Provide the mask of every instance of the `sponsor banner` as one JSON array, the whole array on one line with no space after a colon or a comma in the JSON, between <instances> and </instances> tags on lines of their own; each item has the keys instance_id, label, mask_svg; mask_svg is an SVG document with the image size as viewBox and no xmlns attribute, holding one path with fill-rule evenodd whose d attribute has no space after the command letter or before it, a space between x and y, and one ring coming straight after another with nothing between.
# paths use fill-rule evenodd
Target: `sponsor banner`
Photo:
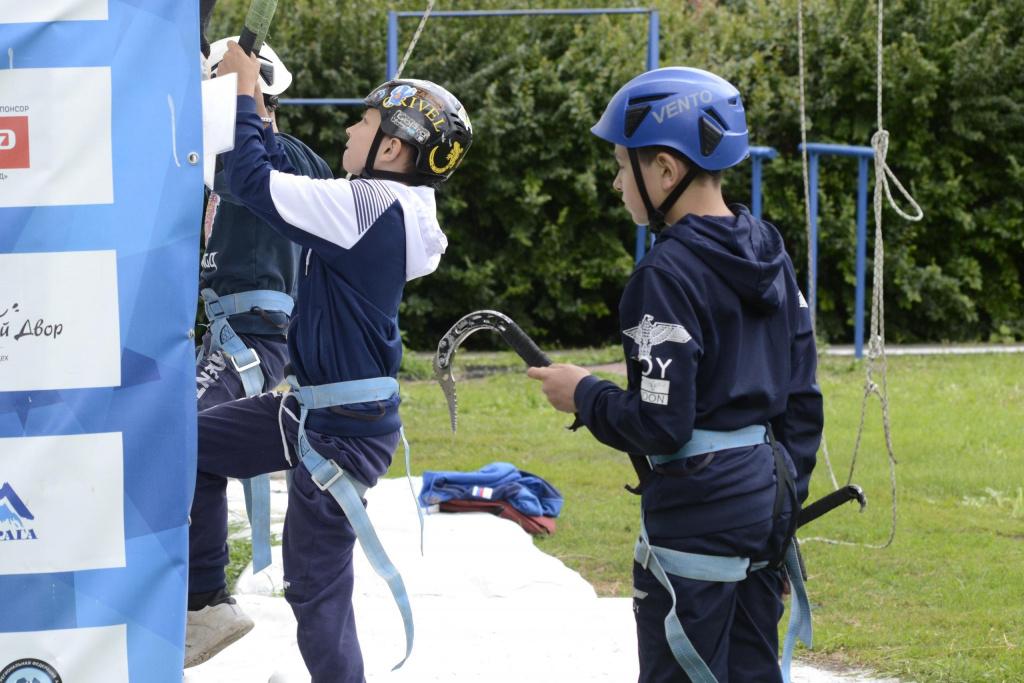
<instances>
[{"instance_id":1,"label":"sponsor banner","mask_svg":"<svg viewBox=\"0 0 1024 683\"><path fill-rule=\"evenodd\" d=\"M0 0L0 246L0 415L0 659L0 670L15 661L39 659L66 681L182 683L188 549L188 513L196 475L195 322L203 182L203 146L198 45L199 3L179 0ZM77 633L122 623L116 644L99 638L78 646ZM44 683L51 674L42 666L22 669L13 682ZM32 643L45 649L11 648L11 643ZM83 653L75 660L57 658L76 651Z\"/></svg>"},{"instance_id":2,"label":"sponsor banner","mask_svg":"<svg viewBox=\"0 0 1024 683\"><path fill-rule=\"evenodd\" d=\"M82 435L0 438L0 575L63 572L125 566L122 436L118 432Z\"/></svg>"},{"instance_id":3,"label":"sponsor banner","mask_svg":"<svg viewBox=\"0 0 1024 683\"><path fill-rule=\"evenodd\" d=\"M120 344L116 254L112 251L0 254L0 392L116 386L121 384Z\"/></svg>"},{"instance_id":4,"label":"sponsor banner","mask_svg":"<svg viewBox=\"0 0 1024 683\"><path fill-rule=\"evenodd\" d=\"M0 23L26 23L60 21L93 20L106 20L108 16L108 0L0 0Z\"/></svg>"},{"instance_id":5,"label":"sponsor banner","mask_svg":"<svg viewBox=\"0 0 1024 683\"><path fill-rule=\"evenodd\" d=\"M109 67L80 67L76 68L20 68L0 70L0 93L5 93L0 105L0 207L15 207L108 204L113 202L111 127L111 73ZM0 6L16 4L0 0Z\"/></svg>"},{"instance_id":6,"label":"sponsor banner","mask_svg":"<svg viewBox=\"0 0 1024 683\"><path fill-rule=\"evenodd\" d=\"M128 683L127 633L124 625L102 627L4 633L0 633L0 683Z\"/></svg>"}]
</instances>

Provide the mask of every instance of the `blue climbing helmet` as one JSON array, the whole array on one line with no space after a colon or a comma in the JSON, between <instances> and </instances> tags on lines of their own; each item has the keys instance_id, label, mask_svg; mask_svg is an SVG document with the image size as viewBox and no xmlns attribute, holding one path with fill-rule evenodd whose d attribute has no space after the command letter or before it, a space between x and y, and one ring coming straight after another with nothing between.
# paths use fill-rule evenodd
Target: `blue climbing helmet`
<instances>
[{"instance_id":1,"label":"blue climbing helmet","mask_svg":"<svg viewBox=\"0 0 1024 683\"><path fill-rule=\"evenodd\" d=\"M720 171L739 164L749 156L748 132L740 93L731 83L705 70L683 67L667 67L649 71L634 78L617 91L608 104L601 118L590 130L601 139L627 147L640 193L651 218L663 219L663 214L678 198L694 178L702 172ZM636 149L651 146L669 148L683 156L690 168L688 172L659 208L652 207L640 173Z\"/></svg>"}]
</instances>

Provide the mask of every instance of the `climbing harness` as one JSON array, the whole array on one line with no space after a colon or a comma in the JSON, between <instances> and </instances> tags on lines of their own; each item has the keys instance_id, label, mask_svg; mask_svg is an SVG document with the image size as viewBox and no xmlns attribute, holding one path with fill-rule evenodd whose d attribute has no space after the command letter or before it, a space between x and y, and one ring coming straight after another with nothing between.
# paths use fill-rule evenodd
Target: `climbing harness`
<instances>
[{"instance_id":1,"label":"climbing harness","mask_svg":"<svg viewBox=\"0 0 1024 683\"><path fill-rule=\"evenodd\" d=\"M351 525L374 571L387 583L402 616L406 639L406 655L392 670L400 668L412 653L414 627L409 597L401 576L384 549L373 527L361 500L368 487L348 474L334 460L321 456L309 441L305 427L308 411L352 404L385 400L397 394L399 387L397 380L391 377L381 377L311 386L301 386L293 374L286 378L291 390L282 400L282 410L288 397L294 397L299 405L297 452L302 464L308 471L314 484L322 491L330 494L341 508ZM410 450L403 428L400 433L405 449L407 475L409 471Z\"/></svg>"},{"instance_id":2,"label":"climbing harness","mask_svg":"<svg viewBox=\"0 0 1024 683\"><path fill-rule=\"evenodd\" d=\"M265 380L260 366L261 362L255 350L247 347L232 328L228 320L229 316L254 310L271 311L280 311L290 316L295 301L288 294L273 290L255 290L219 297L210 287L201 290L206 316L210 324L211 341L209 349L210 354L220 350L237 372L241 380L247 398L263 393ZM270 534L270 485L268 473L241 480L243 488L247 513L250 524L254 574L271 565Z\"/></svg>"},{"instance_id":3,"label":"climbing harness","mask_svg":"<svg viewBox=\"0 0 1024 683\"><path fill-rule=\"evenodd\" d=\"M776 471L777 492L772 519L778 521L787 495L791 503L791 515L780 553L771 560L754 562L748 557L730 557L684 552L652 545L649 538L643 513L641 513L641 532L634 550L634 560L652 575L669 594L672 605L664 621L666 639L674 657L693 683L717 683L717 679L695 649L684 630L676 609L677 596L668 576L675 576L699 581L738 582L745 580L752 572L767 568L784 568L789 578L793 597L790 609L790 617L783 648L782 671L784 683L789 683L792 655L797 638L810 648L812 643L811 616L795 534L799 507L795 484L770 429L762 425L752 425L741 429L727 432L694 429L693 438L674 454L647 456L653 466L728 449L771 444Z\"/></svg>"}]
</instances>

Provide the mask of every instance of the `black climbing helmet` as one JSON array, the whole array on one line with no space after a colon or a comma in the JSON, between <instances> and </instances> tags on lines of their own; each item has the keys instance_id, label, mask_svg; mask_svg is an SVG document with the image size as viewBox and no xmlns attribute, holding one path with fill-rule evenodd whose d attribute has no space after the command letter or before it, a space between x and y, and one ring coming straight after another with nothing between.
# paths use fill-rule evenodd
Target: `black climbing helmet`
<instances>
[{"instance_id":1,"label":"black climbing helmet","mask_svg":"<svg viewBox=\"0 0 1024 683\"><path fill-rule=\"evenodd\" d=\"M369 177L393 178L414 184L436 185L448 179L462 161L472 141L472 125L465 108L457 98L446 89L430 81L411 79L397 79L386 82L374 89L364 100L367 107L377 109L381 115L381 124L369 151L362 175ZM393 136L412 146L416 150L415 174L396 174L373 170L373 164L383 135Z\"/></svg>"}]
</instances>

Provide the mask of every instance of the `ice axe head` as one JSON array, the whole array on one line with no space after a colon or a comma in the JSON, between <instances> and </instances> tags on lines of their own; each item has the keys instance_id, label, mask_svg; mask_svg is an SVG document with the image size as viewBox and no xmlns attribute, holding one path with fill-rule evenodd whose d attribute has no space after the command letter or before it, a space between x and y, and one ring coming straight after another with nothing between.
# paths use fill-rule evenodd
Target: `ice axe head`
<instances>
[{"instance_id":1,"label":"ice axe head","mask_svg":"<svg viewBox=\"0 0 1024 683\"><path fill-rule=\"evenodd\" d=\"M449 410L452 432L457 430L457 398L452 365L455 353L465 339L478 330L489 329L499 333L530 367L543 367L551 364L550 360L521 328L507 316L499 312L490 310L480 310L465 315L451 327L439 341L433 364L435 376L445 395Z\"/></svg>"}]
</instances>

